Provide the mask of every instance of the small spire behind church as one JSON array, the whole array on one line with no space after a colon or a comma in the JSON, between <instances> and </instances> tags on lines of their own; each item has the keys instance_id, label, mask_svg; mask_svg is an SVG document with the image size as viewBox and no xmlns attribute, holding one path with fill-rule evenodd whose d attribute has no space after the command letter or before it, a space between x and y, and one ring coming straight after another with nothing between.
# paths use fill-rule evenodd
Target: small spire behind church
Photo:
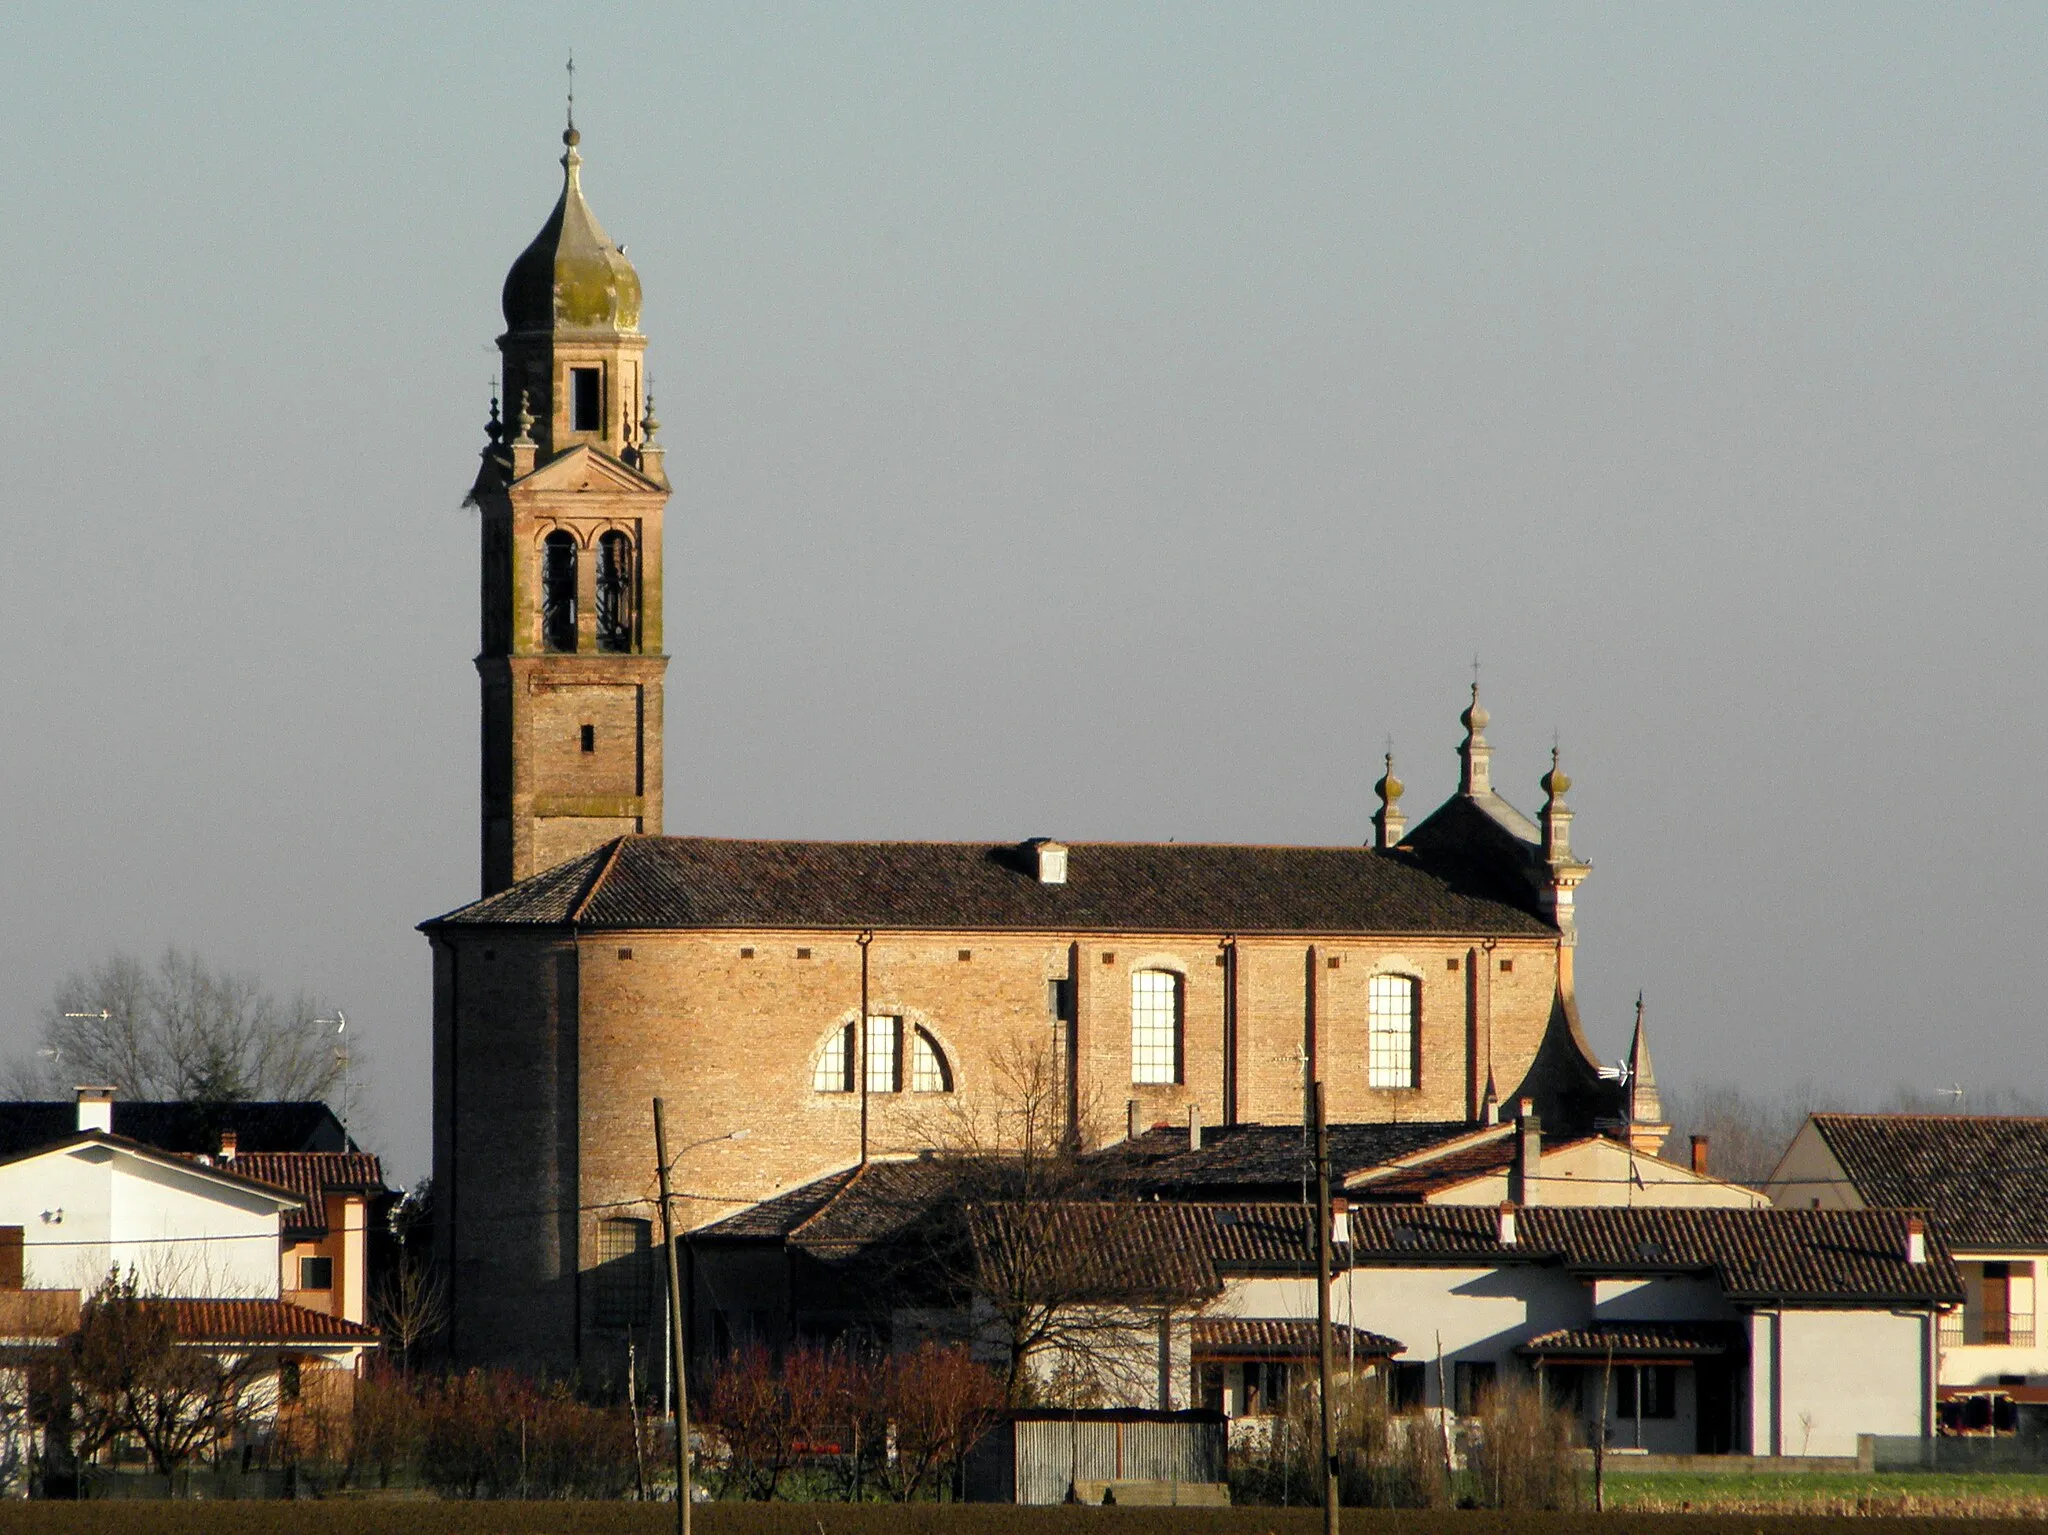
<instances>
[{"instance_id":1,"label":"small spire behind church","mask_svg":"<svg viewBox=\"0 0 2048 1535\"><path fill-rule=\"evenodd\" d=\"M1660 1095L1647 1041L1643 996L1638 992L1635 1024L1629 1059L1629 1078L1627 1092L1627 1136L1632 1149L1647 1155L1657 1155L1672 1128L1663 1115Z\"/></svg>"},{"instance_id":2,"label":"small spire behind church","mask_svg":"<svg viewBox=\"0 0 2048 1535\"><path fill-rule=\"evenodd\" d=\"M1384 757L1385 772L1373 787L1381 803L1373 818L1376 849L1384 851L1397 846L1406 832L1406 819L1399 807L1399 801L1405 787L1395 774L1391 749Z\"/></svg>"}]
</instances>

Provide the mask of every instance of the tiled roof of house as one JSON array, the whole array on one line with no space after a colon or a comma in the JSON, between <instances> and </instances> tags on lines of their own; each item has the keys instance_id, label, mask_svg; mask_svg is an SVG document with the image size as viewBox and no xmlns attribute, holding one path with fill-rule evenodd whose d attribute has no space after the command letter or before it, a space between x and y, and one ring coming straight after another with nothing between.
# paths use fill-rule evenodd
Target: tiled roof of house
<instances>
[{"instance_id":1,"label":"tiled roof of house","mask_svg":"<svg viewBox=\"0 0 2048 1535\"><path fill-rule=\"evenodd\" d=\"M1204 1129L1201 1149L1190 1152L1186 1127L1158 1127L1095 1152L1090 1158L1134 1192L1189 1198L1283 1198L1300 1188L1305 1175L1312 1181L1312 1144L1301 1125L1245 1123ZM1332 1124L1328 1130L1333 1180L1472 1134L1474 1127L1462 1121L1428 1121L1409 1123Z\"/></svg>"},{"instance_id":2,"label":"tiled roof of house","mask_svg":"<svg viewBox=\"0 0 2048 1535\"><path fill-rule=\"evenodd\" d=\"M1925 1208L1950 1246L1994 1250L2039 1250L2048 1246L2048 1118L1909 1114L1824 1114L1812 1115L1815 1127L1867 1205Z\"/></svg>"},{"instance_id":3,"label":"tiled roof of house","mask_svg":"<svg viewBox=\"0 0 2048 1535\"><path fill-rule=\"evenodd\" d=\"M112 1106L113 1133L164 1151L185 1154L216 1153L223 1131L234 1132L242 1152L341 1151L347 1146L345 1133L327 1104L315 1101L201 1103L182 1101L132 1101L117 1099ZM22 1101L0 1104L0 1157L58 1141L77 1131L77 1108L74 1101Z\"/></svg>"},{"instance_id":4,"label":"tiled roof of house","mask_svg":"<svg viewBox=\"0 0 2048 1535\"><path fill-rule=\"evenodd\" d=\"M864 1166L837 1171L694 1230L692 1240L788 1240L801 1246L817 1248L856 1246L885 1239L900 1232L962 1187L964 1179L956 1159L923 1158L873 1161Z\"/></svg>"},{"instance_id":5,"label":"tiled roof of house","mask_svg":"<svg viewBox=\"0 0 2048 1535\"><path fill-rule=\"evenodd\" d=\"M375 1343L380 1336L377 1329L282 1300L173 1298L143 1303L171 1309L176 1334L187 1341L240 1342Z\"/></svg>"},{"instance_id":6,"label":"tiled roof of house","mask_svg":"<svg viewBox=\"0 0 2048 1535\"><path fill-rule=\"evenodd\" d=\"M1040 1287L1048 1295L1119 1302L1185 1300L1216 1295L1222 1289L1216 1264L1199 1239L1199 1226L1188 1205L1060 1201L1038 1204L1000 1203L971 1206L965 1214L978 1272L1004 1289Z\"/></svg>"},{"instance_id":7,"label":"tiled roof of house","mask_svg":"<svg viewBox=\"0 0 2048 1535\"><path fill-rule=\"evenodd\" d=\"M1191 1323L1193 1353L1238 1357L1292 1359L1315 1357L1321 1352L1314 1320L1224 1318L1200 1317ZM1380 1334L1335 1323L1332 1328L1337 1356L1391 1356L1405 1351L1405 1344Z\"/></svg>"},{"instance_id":8,"label":"tiled roof of house","mask_svg":"<svg viewBox=\"0 0 2048 1535\"><path fill-rule=\"evenodd\" d=\"M1464 873L1441 874L1411 855L1362 848L1090 843L1071 844L1065 884L1039 883L1019 846L975 843L850 843L636 836L620 839L422 926L578 925L598 929L828 929L1011 930L1064 932L1457 934L1542 936L1554 934L1525 884L1486 886Z\"/></svg>"},{"instance_id":9,"label":"tiled roof of house","mask_svg":"<svg viewBox=\"0 0 2048 1535\"><path fill-rule=\"evenodd\" d=\"M1930 1235L1923 1263L1906 1261L1908 1212L1648 1207L1528 1207L1518 1211L1516 1244L1499 1244L1497 1211L1484 1207L1366 1205L1352 1207L1353 1259L1431 1261L1555 1261L1583 1273L1711 1272L1731 1299L1743 1301L1856 1299L1943 1302L1961 1299L1961 1281L1948 1250Z\"/></svg>"},{"instance_id":10,"label":"tiled roof of house","mask_svg":"<svg viewBox=\"0 0 2048 1535\"><path fill-rule=\"evenodd\" d=\"M1712 1357L1728 1353L1735 1341L1733 1328L1721 1323L1631 1321L1562 1329L1538 1335L1518 1347L1517 1352L1531 1356L1626 1361Z\"/></svg>"},{"instance_id":11,"label":"tiled roof of house","mask_svg":"<svg viewBox=\"0 0 2048 1535\"><path fill-rule=\"evenodd\" d=\"M258 1152L240 1153L232 1159L215 1159L214 1167L282 1188L300 1197L301 1213L285 1217L284 1231L292 1236L320 1233L327 1230L325 1198L330 1192L370 1195L388 1192L377 1155L359 1152Z\"/></svg>"},{"instance_id":12,"label":"tiled roof of house","mask_svg":"<svg viewBox=\"0 0 2048 1535\"><path fill-rule=\"evenodd\" d=\"M1516 1151L1515 1137L1511 1134L1448 1150L1441 1156L1416 1160L1413 1164L1374 1177L1369 1169L1362 1175L1345 1181L1345 1191L1351 1198L1383 1202L1410 1203L1422 1201L1432 1194L1484 1175L1502 1172L1512 1165Z\"/></svg>"}]
</instances>

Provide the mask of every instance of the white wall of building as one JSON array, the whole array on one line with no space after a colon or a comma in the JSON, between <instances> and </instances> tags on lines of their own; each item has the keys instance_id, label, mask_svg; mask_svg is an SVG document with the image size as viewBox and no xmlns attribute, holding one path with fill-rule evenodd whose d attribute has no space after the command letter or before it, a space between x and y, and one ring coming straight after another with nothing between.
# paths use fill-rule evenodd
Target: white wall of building
<instances>
[{"instance_id":1,"label":"white wall of building","mask_svg":"<svg viewBox=\"0 0 2048 1535\"><path fill-rule=\"evenodd\" d=\"M1859 1434L1916 1436L1925 1433L1931 1395L1926 1315L1870 1310L1790 1310L1756 1315L1752 1328L1750 1449L1755 1454L1854 1456Z\"/></svg>"},{"instance_id":2,"label":"white wall of building","mask_svg":"<svg viewBox=\"0 0 2048 1535\"><path fill-rule=\"evenodd\" d=\"M204 1168L150 1158L98 1141L56 1148L0 1165L0 1224L24 1228L24 1283L31 1288L93 1290L114 1266L134 1270L147 1292L198 1297L277 1298L280 1209L291 1201L211 1177Z\"/></svg>"},{"instance_id":3,"label":"white wall of building","mask_svg":"<svg viewBox=\"0 0 2048 1535\"><path fill-rule=\"evenodd\" d=\"M1534 1203L1557 1206L1618 1206L1758 1208L1771 1203L1766 1194L1735 1184L1695 1174L1689 1168L1640 1153L1622 1143L1603 1138L1570 1143L1545 1150L1538 1160L1540 1171ZM1504 1171L1476 1178L1428 1195L1429 1204L1496 1206L1508 1198L1509 1178Z\"/></svg>"}]
</instances>

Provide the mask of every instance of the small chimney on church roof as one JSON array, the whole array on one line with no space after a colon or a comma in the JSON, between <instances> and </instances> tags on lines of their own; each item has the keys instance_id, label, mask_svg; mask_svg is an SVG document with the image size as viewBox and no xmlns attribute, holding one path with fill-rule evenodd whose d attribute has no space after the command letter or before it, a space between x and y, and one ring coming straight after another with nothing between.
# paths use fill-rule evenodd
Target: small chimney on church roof
<instances>
[{"instance_id":1,"label":"small chimney on church roof","mask_svg":"<svg viewBox=\"0 0 2048 1535\"><path fill-rule=\"evenodd\" d=\"M1031 870L1040 884L1059 885L1067 883L1068 857L1068 846L1050 838L1031 838L1025 845L1025 850L1032 860Z\"/></svg>"}]
</instances>

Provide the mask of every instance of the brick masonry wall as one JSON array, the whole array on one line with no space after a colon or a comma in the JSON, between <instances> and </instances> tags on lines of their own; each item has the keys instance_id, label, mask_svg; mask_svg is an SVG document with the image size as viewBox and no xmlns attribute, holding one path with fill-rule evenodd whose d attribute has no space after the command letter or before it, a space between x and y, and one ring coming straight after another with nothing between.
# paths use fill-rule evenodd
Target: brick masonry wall
<instances>
[{"instance_id":1,"label":"brick masonry wall","mask_svg":"<svg viewBox=\"0 0 2048 1535\"><path fill-rule=\"evenodd\" d=\"M564 934L446 933L436 944L437 1188L444 1192L465 1357L545 1358L553 1369L598 1368L614 1344L573 1320L591 1313L576 1276L595 1264L601 1218L656 1215L651 1099L666 1098L680 1218L695 1226L859 1160L860 1094L813 1091L815 1058L835 1029L858 1016L861 952L852 934L787 932ZM1215 937L881 934L870 949L870 1011L928 1030L952 1067L953 1094L870 1094L869 1149L876 1157L983 1136L1020 1063L1061 1054L1046 983L1077 971L1079 1091L1094 1141L1121 1137L1127 1100L1137 1100L1140 1124L1183 1123L1192 1102L1209 1125L1223 1122L1224 969ZM1503 940L1492 952L1447 938L1240 939L1238 946L1238 1119L1299 1123L1312 991L1316 1048L1334 1120L1462 1119L1490 1058L1501 1093L1511 1095L1533 1060L1550 1012L1557 967L1553 942ZM1155 1087L1130 1083L1130 975L1147 966L1184 975L1185 1080ZM1365 1077L1368 980L1385 968L1420 980L1419 1084L1411 1090L1372 1090Z\"/></svg>"}]
</instances>

